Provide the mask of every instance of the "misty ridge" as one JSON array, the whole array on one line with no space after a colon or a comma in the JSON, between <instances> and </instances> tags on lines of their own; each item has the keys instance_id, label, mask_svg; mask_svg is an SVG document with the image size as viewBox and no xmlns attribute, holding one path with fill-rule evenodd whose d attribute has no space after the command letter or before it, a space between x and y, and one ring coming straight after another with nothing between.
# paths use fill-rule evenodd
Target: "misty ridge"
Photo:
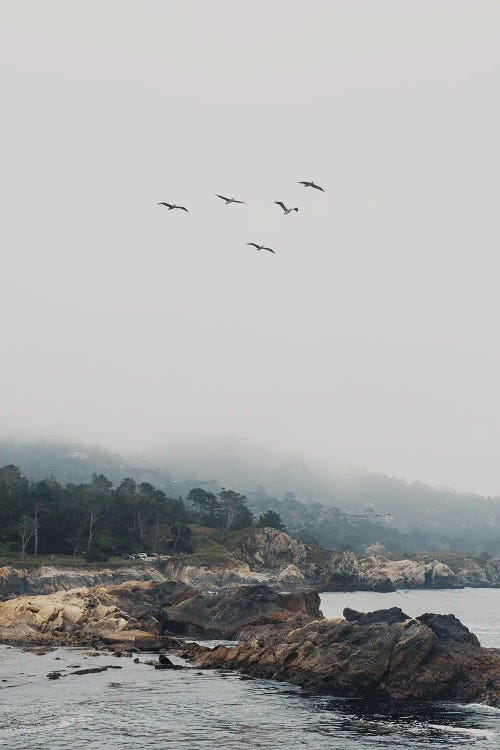
<instances>
[{"instance_id":1,"label":"misty ridge","mask_svg":"<svg viewBox=\"0 0 500 750\"><path fill-rule=\"evenodd\" d=\"M500 554L500 498L458 492L447 488L435 488L418 481L411 483L397 478L351 470L328 470L296 457L270 452L257 444L233 438L180 444L163 449L154 448L137 456L123 456L98 447L69 442L46 441L20 442L6 439L0 440L0 466L15 465L26 478L36 482L52 477L63 487L69 485L90 486L93 475L104 476L114 488L130 477L139 486L142 482L161 492L166 499L186 501L189 512L189 492L197 487L215 496L228 489L242 497L255 522L268 510L278 514L287 532L306 542L331 548L351 550L359 554L392 554L401 556L450 549L478 554Z\"/></svg>"}]
</instances>

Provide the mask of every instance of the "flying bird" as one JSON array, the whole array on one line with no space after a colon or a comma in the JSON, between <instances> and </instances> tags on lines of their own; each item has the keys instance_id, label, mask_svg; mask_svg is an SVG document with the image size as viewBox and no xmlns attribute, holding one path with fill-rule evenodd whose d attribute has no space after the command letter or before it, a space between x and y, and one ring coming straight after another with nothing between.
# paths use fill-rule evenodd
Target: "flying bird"
<instances>
[{"instance_id":1,"label":"flying bird","mask_svg":"<svg viewBox=\"0 0 500 750\"><path fill-rule=\"evenodd\" d=\"M233 203L241 204L245 204L245 202L224 196L219 194L215 194L215 196L220 198L220 199L224 200L226 205Z\"/></svg>"},{"instance_id":2,"label":"flying bird","mask_svg":"<svg viewBox=\"0 0 500 750\"><path fill-rule=\"evenodd\" d=\"M285 214L289 214L293 211L298 212L298 208L297 207L291 208L287 208L285 204L283 202L279 201L275 201L274 203L279 206L281 207Z\"/></svg>"},{"instance_id":3,"label":"flying bird","mask_svg":"<svg viewBox=\"0 0 500 750\"><path fill-rule=\"evenodd\" d=\"M305 187L310 187L314 188L323 192L326 192L323 188L318 185L313 182L315 181L299 181L299 184L301 184Z\"/></svg>"},{"instance_id":4,"label":"flying bird","mask_svg":"<svg viewBox=\"0 0 500 750\"><path fill-rule=\"evenodd\" d=\"M265 250L275 254L275 251L272 249L263 245L259 245L259 244L253 242L250 242L245 244L255 247L256 251Z\"/></svg>"},{"instance_id":5,"label":"flying bird","mask_svg":"<svg viewBox=\"0 0 500 750\"><path fill-rule=\"evenodd\" d=\"M177 209L179 209L188 212L188 210L186 207L174 204L170 204L166 202L160 202L156 204L158 205L162 205L168 208L168 210Z\"/></svg>"}]
</instances>

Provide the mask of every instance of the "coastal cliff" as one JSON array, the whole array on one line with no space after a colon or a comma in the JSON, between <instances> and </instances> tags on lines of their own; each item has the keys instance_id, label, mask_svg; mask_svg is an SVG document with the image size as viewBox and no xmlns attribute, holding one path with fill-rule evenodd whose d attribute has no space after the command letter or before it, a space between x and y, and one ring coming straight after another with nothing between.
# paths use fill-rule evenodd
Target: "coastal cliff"
<instances>
[{"instance_id":1,"label":"coastal cliff","mask_svg":"<svg viewBox=\"0 0 500 750\"><path fill-rule=\"evenodd\" d=\"M383 575L369 579L360 569L355 555L350 552L328 550L303 543L282 531L269 528L250 528L231 534L222 545L213 542L198 550L194 554L174 557L167 562L164 572L166 579L180 581L206 590L217 589L230 585L251 584L265 582L280 591L291 591L306 588L334 591L364 590L391 591L394 587L389 579Z\"/></svg>"},{"instance_id":2,"label":"coastal cliff","mask_svg":"<svg viewBox=\"0 0 500 750\"><path fill-rule=\"evenodd\" d=\"M141 581L162 581L166 579L159 570L151 565L145 564L140 564L129 567L115 567L106 566L99 568L83 567L52 566L43 565L37 566L25 565L21 562L14 565L0 567L0 601L27 594L43 595L77 588L97 586L110 586L132 580Z\"/></svg>"},{"instance_id":3,"label":"coastal cliff","mask_svg":"<svg viewBox=\"0 0 500 750\"><path fill-rule=\"evenodd\" d=\"M290 591L306 587L327 591L352 591L357 590L392 591L398 588L431 588L492 587L500 585L500 559L447 552L431 555L415 556L411 559L393 560L380 555L358 558L351 552L330 550L303 543L282 531L268 528L253 528L235 532L222 543L211 542L191 555L174 556L167 563L164 571L166 579L179 581L206 590L215 590L229 586L265 582L280 591Z\"/></svg>"},{"instance_id":4,"label":"coastal cliff","mask_svg":"<svg viewBox=\"0 0 500 750\"><path fill-rule=\"evenodd\" d=\"M116 585L129 580L162 582L167 580L174 581L205 591L216 591L242 585L266 584L281 592L309 589L328 591L392 591L398 588L432 588L491 587L500 586L500 558L445 552L396 560L377 555L361 558L348 551L335 551L306 544L281 531L269 528L250 528L231 534L227 539L206 539L193 554L172 555L166 562L153 564L136 562L131 566L77 567L24 565L20 562L0 568L0 601L22 595L37 595L84 587Z\"/></svg>"}]
</instances>

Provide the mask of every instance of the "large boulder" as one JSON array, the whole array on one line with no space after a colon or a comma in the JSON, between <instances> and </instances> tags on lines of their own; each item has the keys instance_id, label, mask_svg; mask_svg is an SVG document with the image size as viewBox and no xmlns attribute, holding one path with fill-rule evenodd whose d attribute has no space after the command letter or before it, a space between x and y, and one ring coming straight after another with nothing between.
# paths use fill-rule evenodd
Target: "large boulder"
<instances>
[{"instance_id":1,"label":"large boulder","mask_svg":"<svg viewBox=\"0 0 500 750\"><path fill-rule=\"evenodd\" d=\"M245 629L266 626L291 628L300 626L313 619L322 617L319 607L319 595L315 592L307 592L292 594L279 594L267 585L253 585L211 594L198 592L178 603L163 609L161 613L163 632L169 631L176 635L202 636L212 638L235 638Z\"/></svg>"},{"instance_id":2,"label":"large boulder","mask_svg":"<svg viewBox=\"0 0 500 750\"><path fill-rule=\"evenodd\" d=\"M436 560L429 561L404 559L400 560L389 560L378 554L358 560L358 564L361 577L369 584L375 586L378 582L389 580L395 588L455 588L464 586L462 581L458 579L455 573L445 564Z\"/></svg>"},{"instance_id":3,"label":"large boulder","mask_svg":"<svg viewBox=\"0 0 500 750\"><path fill-rule=\"evenodd\" d=\"M110 633L117 633L136 626L127 613L120 609L115 601L103 601L96 589L75 589L42 596L23 596L0 603L0 639L7 642L57 642L62 643L89 642L92 638Z\"/></svg>"}]
</instances>

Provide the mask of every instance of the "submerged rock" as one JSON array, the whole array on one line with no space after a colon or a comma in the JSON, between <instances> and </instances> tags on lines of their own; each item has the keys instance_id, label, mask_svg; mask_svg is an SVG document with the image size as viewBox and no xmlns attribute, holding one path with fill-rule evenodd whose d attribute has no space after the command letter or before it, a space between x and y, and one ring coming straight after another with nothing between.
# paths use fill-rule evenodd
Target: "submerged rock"
<instances>
[{"instance_id":1,"label":"submerged rock","mask_svg":"<svg viewBox=\"0 0 500 750\"><path fill-rule=\"evenodd\" d=\"M78 675L83 675L100 673L108 670L109 669L120 669L123 667L116 665L108 665L104 666L84 669L80 669L69 673L65 676Z\"/></svg>"},{"instance_id":2,"label":"submerged rock","mask_svg":"<svg viewBox=\"0 0 500 750\"><path fill-rule=\"evenodd\" d=\"M158 663L154 665L156 670L168 669L173 670L178 670L186 668L181 665L173 663L169 658L164 655L159 655Z\"/></svg>"}]
</instances>

